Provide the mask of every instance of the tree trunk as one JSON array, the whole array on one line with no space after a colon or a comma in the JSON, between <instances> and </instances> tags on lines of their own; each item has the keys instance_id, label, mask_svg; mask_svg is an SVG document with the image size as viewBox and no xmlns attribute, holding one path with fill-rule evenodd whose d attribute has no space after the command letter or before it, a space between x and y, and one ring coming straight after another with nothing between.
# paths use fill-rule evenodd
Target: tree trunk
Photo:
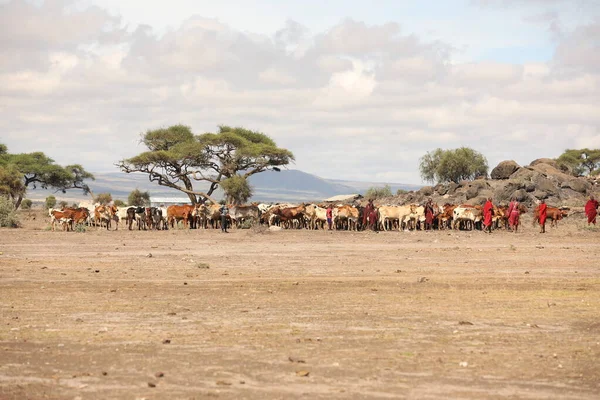
<instances>
[{"instance_id":1,"label":"tree trunk","mask_svg":"<svg viewBox=\"0 0 600 400\"><path fill-rule=\"evenodd\" d=\"M19 195L16 202L15 202L14 206L15 212L19 208L23 199L23 195Z\"/></svg>"}]
</instances>

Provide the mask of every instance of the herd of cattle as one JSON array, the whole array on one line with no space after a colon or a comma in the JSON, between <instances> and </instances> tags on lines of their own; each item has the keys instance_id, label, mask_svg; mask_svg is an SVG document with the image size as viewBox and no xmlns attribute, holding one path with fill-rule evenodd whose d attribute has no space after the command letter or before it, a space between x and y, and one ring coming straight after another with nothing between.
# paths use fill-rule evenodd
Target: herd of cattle
<instances>
[{"instance_id":1,"label":"herd of cattle","mask_svg":"<svg viewBox=\"0 0 600 400\"><path fill-rule=\"evenodd\" d=\"M73 230L76 224L83 224L117 230L124 225L131 231L135 225L138 230L163 230L178 227L204 229L221 227L221 205L173 205L166 207L117 207L113 205L102 205L86 203L80 203L78 208L49 209L49 214L53 231L58 223L65 230ZM446 204L442 206L433 203L433 213L430 226L426 226L425 206L416 204L398 206L392 205L384 205L377 208L377 221L370 221L361 205L332 205L333 229L342 230L363 230L369 228L379 230L460 229L465 230L482 229L483 211L481 206ZM229 206L229 214L226 219L231 227L240 227L258 223L270 226L276 225L285 228L325 229L327 225L327 205L305 204L298 205L282 204L253 204L240 206L236 205ZM494 206L492 219L494 228L508 228L507 207ZM547 217L553 226L568 213L567 209L548 207ZM539 220L538 208L536 207L533 220L534 224ZM521 204L520 213L526 213L527 209Z\"/></svg>"}]
</instances>

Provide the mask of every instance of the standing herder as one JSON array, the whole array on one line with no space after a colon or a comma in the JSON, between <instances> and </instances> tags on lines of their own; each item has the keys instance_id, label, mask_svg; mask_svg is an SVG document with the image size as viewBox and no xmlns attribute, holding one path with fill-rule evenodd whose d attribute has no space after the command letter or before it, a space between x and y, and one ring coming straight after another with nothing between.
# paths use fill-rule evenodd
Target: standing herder
<instances>
[{"instance_id":1,"label":"standing herder","mask_svg":"<svg viewBox=\"0 0 600 400\"><path fill-rule=\"evenodd\" d=\"M333 205L329 204L326 210L326 215L328 227L328 230L332 230L332 224L333 220L332 215L332 206Z\"/></svg>"},{"instance_id":2,"label":"standing herder","mask_svg":"<svg viewBox=\"0 0 600 400\"><path fill-rule=\"evenodd\" d=\"M484 232L488 232L491 233L492 223L493 205L491 197L488 197L483 209L483 215L484 219L483 222L484 228Z\"/></svg>"},{"instance_id":3,"label":"standing herder","mask_svg":"<svg viewBox=\"0 0 600 400\"><path fill-rule=\"evenodd\" d=\"M424 207L425 221L425 230L429 230L433 229L433 222L434 214L433 203L431 198L430 197Z\"/></svg>"},{"instance_id":4,"label":"standing herder","mask_svg":"<svg viewBox=\"0 0 600 400\"><path fill-rule=\"evenodd\" d=\"M585 208L585 213L587 217L588 221L588 225L592 224L596 224L597 209L599 205L599 204L597 200L595 200L594 196L590 196L590 200L586 203Z\"/></svg>"},{"instance_id":5,"label":"standing herder","mask_svg":"<svg viewBox=\"0 0 600 400\"><path fill-rule=\"evenodd\" d=\"M222 232L227 233L228 233L227 229L229 213L229 209L226 204L223 204L219 209L221 217L221 228Z\"/></svg>"},{"instance_id":6,"label":"standing herder","mask_svg":"<svg viewBox=\"0 0 600 400\"><path fill-rule=\"evenodd\" d=\"M373 200L371 199L370 198L366 206L363 211L363 218L362 223L363 229L365 229L366 230L368 226L367 223L371 214L374 209Z\"/></svg>"},{"instance_id":7,"label":"standing herder","mask_svg":"<svg viewBox=\"0 0 600 400\"><path fill-rule=\"evenodd\" d=\"M541 202L539 208L539 215L540 233L545 233L545 224L547 217L547 206L544 199L541 199Z\"/></svg>"},{"instance_id":8,"label":"standing herder","mask_svg":"<svg viewBox=\"0 0 600 400\"><path fill-rule=\"evenodd\" d=\"M520 212L519 209L519 203L514 197L513 199L509 205L508 214L508 218L509 224L511 231L515 232L516 233L518 229Z\"/></svg>"}]
</instances>

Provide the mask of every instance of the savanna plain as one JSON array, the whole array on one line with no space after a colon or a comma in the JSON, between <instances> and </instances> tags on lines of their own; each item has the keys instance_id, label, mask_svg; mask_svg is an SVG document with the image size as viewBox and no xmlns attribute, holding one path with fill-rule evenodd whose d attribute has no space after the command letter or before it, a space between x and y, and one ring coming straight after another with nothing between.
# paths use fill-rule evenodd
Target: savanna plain
<instances>
[{"instance_id":1,"label":"savanna plain","mask_svg":"<svg viewBox=\"0 0 600 400\"><path fill-rule=\"evenodd\" d=\"M597 399L600 392L600 228L586 228L582 216L572 215L542 236L526 215L519 234L503 231L371 232L241 229L224 234L217 230L115 231L88 227L86 232L47 231L48 220L41 211L21 211L22 229L0 229L0 399L273 399L396 398L419 399Z\"/></svg>"}]
</instances>

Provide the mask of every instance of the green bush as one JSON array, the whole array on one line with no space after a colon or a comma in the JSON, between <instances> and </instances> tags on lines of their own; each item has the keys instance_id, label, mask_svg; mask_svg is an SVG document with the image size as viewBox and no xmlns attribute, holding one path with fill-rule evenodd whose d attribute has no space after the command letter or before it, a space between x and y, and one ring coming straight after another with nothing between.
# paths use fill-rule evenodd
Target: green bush
<instances>
[{"instance_id":1,"label":"green bush","mask_svg":"<svg viewBox=\"0 0 600 400\"><path fill-rule=\"evenodd\" d=\"M32 200L28 199L24 199L21 203L21 208L25 210L27 210L31 209L32 204Z\"/></svg>"},{"instance_id":2,"label":"green bush","mask_svg":"<svg viewBox=\"0 0 600 400\"><path fill-rule=\"evenodd\" d=\"M85 233L87 229L84 223L79 223L75 225L74 230L76 232L81 233Z\"/></svg>"},{"instance_id":3,"label":"green bush","mask_svg":"<svg viewBox=\"0 0 600 400\"><path fill-rule=\"evenodd\" d=\"M68 207L68 202L63 200L58 203L59 204L59 208L64 208Z\"/></svg>"},{"instance_id":4,"label":"green bush","mask_svg":"<svg viewBox=\"0 0 600 400\"><path fill-rule=\"evenodd\" d=\"M252 218L248 218L243 221L240 226L241 229L249 229L254 225L254 221Z\"/></svg>"},{"instance_id":5,"label":"green bush","mask_svg":"<svg viewBox=\"0 0 600 400\"><path fill-rule=\"evenodd\" d=\"M8 197L4 196L0 196L0 227L10 227L15 228L20 226L20 224L15 211L14 206L12 202Z\"/></svg>"},{"instance_id":6,"label":"green bush","mask_svg":"<svg viewBox=\"0 0 600 400\"><path fill-rule=\"evenodd\" d=\"M45 201L45 205L47 209L53 208L55 207L57 202L56 198L52 195L51 195L47 197Z\"/></svg>"},{"instance_id":7,"label":"green bush","mask_svg":"<svg viewBox=\"0 0 600 400\"><path fill-rule=\"evenodd\" d=\"M118 199L114 201L114 205L118 207L125 207L127 204L123 201L119 199Z\"/></svg>"},{"instance_id":8,"label":"green bush","mask_svg":"<svg viewBox=\"0 0 600 400\"><path fill-rule=\"evenodd\" d=\"M385 187L372 187L367 190L364 195L365 198L370 199L378 199L380 198L391 197L392 195L391 187L388 185L383 186Z\"/></svg>"}]
</instances>

